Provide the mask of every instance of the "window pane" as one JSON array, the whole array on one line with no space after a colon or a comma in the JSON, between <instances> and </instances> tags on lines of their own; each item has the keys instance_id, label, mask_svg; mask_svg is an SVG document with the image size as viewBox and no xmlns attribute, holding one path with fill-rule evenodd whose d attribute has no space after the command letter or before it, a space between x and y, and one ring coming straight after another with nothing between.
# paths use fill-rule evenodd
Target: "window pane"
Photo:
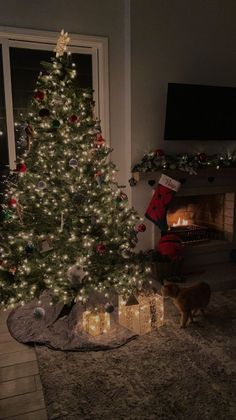
<instances>
[{"instance_id":1,"label":"window pane","mask_svg":"<svg viewBox=\"0 0 236 420\"><path fill-rule=\"evenodd\" d=\"M10 48L11 75L12 81L13 105L14 119L15 123L19 122L21 113L25 115L29 108L30 102L33 96L39 72L42 71L41 61L50 61L52 55L52 51L35 50L20 48ZM88 54L73 54L73 62L76 63L78 71L78 83L80 87L84 88L88 87L92 88L92 56ZM16 149L16 153L18 156L22 153L24 145L21 140L22 130L20 127L16 127L16 133L15 133L17 145Z\"/></svg>"},{"instance_id":2,"label":"window pane","mask_svg":"<svg viewBox=\"0 0 236 420\"><path fill-rule=\"evenodd\" d=\"M14 120L16 125L21 119L19 114L26 114L29 109L30 102L33 96L36 83L41 68L40 61L50 61L51 55L52 55L51 51L46 51L16 48L10 48L11 78L12 84L13 106ZM16 155L20 156L24 149L25 144L21 141L25 138L21 136L24 132L22 127L17 126L15 130L16 148Z\"/></svg>"},{"instance_id":3,"label":"window pane","mask_svg":"<svg viewBox=\"0 0 236 420\"><path fill-rule=\"evenodd\" d=\"M76 65L76 69L78 70L78 85L82 88L91 88L93 87L92 78L92 55L88 54L79 54L73 53L72 57L73 61Z\"/></svg>"},{"instance_id":4,"label":"window pane","mask_svg":"<svg viewBox=\"0 0 236 420\"><path fill-rule=\"evenodd\" d=\"M3 75L2 54L2 48L0 44L0 170L4 165L8 164L8 151L7 140L6 119L5 105L4 86Z\"/></svg>"}]
</instances>

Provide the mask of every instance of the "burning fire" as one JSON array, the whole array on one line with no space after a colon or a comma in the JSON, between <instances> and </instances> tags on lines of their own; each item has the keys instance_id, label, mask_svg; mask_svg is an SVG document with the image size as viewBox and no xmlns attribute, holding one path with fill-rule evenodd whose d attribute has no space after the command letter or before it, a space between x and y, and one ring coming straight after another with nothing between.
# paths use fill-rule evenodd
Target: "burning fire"
<instances>
[{"instance_id":1,"label":"burning fire","mask_svg":"<svg viewBox=\"0 0 236 420\"><path fill-rule=\"evenodd\" d=\"M187 226L189 224L188 220L183 218L182 220L179 216L177 223L173 223L173 227L182 226Z\"/></svg>"}]
</instances>

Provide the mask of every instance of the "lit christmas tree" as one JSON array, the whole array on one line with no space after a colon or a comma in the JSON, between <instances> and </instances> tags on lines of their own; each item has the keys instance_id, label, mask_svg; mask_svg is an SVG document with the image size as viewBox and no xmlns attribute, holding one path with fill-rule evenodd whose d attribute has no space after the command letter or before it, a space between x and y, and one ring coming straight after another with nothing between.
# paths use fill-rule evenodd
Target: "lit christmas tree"
<instances>
[{"instance_id":1,"label":"lit christmas tree","mask_svg":"<svg viewBox=\"0 0 236 420\"><path fill-rule=\"evenodd\" d=\"M33 298L38 298L44 290L50 290L53 301L61 300L66 303L74 299L84 302L94 290L100 292L108 297L110 292L116 292L126 296L135 291L140 290L148 270L140 260L140 255L134 252L138 232L145 231L145 225L141 222L133 208L129 208L126 194L120 189L115 181L115 165L109 159L111 149L106 145L100 129L100 122L93 117L94 104L92 91L78 88L77 73L71 55L67 51L68 35L62 32L56 48L56 54L51 63L44 63L45 71L39 76L25 127L27 150L17 162L16 170L6 181L6 191L2 208L4 217L0 254L2 273L0 277L0 301L3 306L13 306L17 303L23 304Z\"/></svg>"}]
</instances>

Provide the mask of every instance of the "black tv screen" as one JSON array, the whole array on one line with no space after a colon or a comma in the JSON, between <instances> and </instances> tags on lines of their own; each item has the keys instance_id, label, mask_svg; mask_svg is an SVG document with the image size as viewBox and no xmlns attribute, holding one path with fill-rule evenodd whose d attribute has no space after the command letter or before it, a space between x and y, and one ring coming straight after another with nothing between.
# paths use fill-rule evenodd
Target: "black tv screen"
<instances>
[{"instance_id":1,"label":"black tv screen","mask_svg":"<svg viewBox=\"0 0 236 420\"><path fill-rule=\"evenodd\" d=\"M236 140L236 87L225 87L185 84L169 83L168 86L165 127L164 140Z\"/></svg>"}]
</instances>

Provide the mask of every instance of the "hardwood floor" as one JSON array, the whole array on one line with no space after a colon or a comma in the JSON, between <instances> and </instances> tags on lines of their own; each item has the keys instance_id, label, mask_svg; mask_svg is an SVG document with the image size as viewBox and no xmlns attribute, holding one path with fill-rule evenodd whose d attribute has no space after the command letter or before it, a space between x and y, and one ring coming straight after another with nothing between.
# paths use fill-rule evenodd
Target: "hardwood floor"
<instances>
[{"instance_id":1,"label":"hardwood floor","mask_svg":"<svg viewBox=\"0 0 236 420\"><path fill-rule=\"evenodd\" d=\"M8 312L0 312L0 420L6 419L15 420L47 420L47 416L37 362L36 356L34 348L19 343L12 338L8 330L6 323Z\"/></svg>"}]
</instances>

